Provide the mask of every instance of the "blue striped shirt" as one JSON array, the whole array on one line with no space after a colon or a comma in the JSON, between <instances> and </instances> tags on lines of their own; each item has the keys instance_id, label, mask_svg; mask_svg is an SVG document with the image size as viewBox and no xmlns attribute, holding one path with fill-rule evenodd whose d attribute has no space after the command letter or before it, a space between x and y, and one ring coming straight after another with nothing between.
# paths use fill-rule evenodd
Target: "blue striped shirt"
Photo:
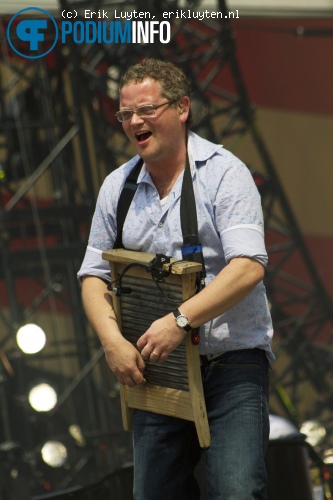
<instances>
[{"instance_id":1,"label":"blue striped shirt","mask_svg":"<svg viewBox=\"0 0 333 500\"><path fill-rule=\"evenodd\" d=\"M201 138L193 132L189 132L188 147L197 211L199 235L203 250L207 275L206 283L210 282L228 263L231 259L238 257L250 257L267 266L267 256L264 240L264 227L260 196L249 170L239 159L219 145L214 144ZM138 186L125 221L123 231L123 243L126 249L156 254L160 253L181 259L182 236L180 216L180 201L183 173L180 174L170 193L166 199L160 200L157 190L144 164L138 178ZM203 326L200 333L200 354L222 353L226 351L257 347L266 351L271 362L274 358L271 351L271 342L273 331L264 284L261 282L239 303L230 310ZM102 259L102 252L113 248L116 237L116 214L119 197L127 177L138 160L137 156L107 176L100 190L92 223L86 254L78 274L79 279L85 275L92 275L110 281L109 263Z\"/></svg>"}]
</instances>

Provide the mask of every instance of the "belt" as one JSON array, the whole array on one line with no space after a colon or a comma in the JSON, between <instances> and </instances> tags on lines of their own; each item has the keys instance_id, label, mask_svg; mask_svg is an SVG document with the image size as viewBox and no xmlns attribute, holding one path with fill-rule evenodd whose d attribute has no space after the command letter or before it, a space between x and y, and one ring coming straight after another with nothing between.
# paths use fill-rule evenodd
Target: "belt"
<instances>
[{"instance_id":1,"label":"belt","mask_svg":"<svg viewBox=\"0 0 333 500\"><path fill-rule=\"evenodd\" d=\"M218 354L214 354L200 355L201 366L204 366L208 364L215 359L223 355L225 353L216 353Z\"/></svg>"},{"instance_id":2,"label":"belt","mask_svg":"<svg viewBox=\"0 0 333 500\"><path fill-rule=\"evenodd\" d=\"M227 352L223 352L223 353L212 354L200 355L200 362L201 366L205 366L209 364L212 361L218 358ZM266 358L266 352L263 350L259 348L252 348L250 349L242 349L242 351L249 351L247 350L256 351L260 353L260 354L265 356Z\"/></svg>"}]
</instances>

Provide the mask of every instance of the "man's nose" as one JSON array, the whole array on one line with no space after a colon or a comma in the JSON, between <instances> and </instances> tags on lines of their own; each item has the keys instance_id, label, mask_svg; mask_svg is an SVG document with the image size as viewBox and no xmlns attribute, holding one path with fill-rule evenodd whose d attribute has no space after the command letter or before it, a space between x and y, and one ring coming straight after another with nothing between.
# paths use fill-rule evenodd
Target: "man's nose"
<instances>
[{"instance_id":1,"label":"man's nose","mask_svg":"<svg viewBox=\"0 0 333 500\"><path fill-rule=\"evenodd\" d=\"M135 125L139 123L142 123L144 121L142 117L141 117L134 111L133 110L132 116L130 120L130 124Z\"/></svg>"}]
</instances>

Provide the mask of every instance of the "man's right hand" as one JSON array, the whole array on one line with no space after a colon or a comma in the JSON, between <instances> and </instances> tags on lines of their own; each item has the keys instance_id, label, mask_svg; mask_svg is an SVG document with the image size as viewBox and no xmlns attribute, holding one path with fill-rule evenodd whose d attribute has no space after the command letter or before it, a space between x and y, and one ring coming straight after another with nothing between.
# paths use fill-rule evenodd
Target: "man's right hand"
<instances>
[{"instance_id":1,"label":"man's right hand","mask_svg":"<svg viewBox=\"0 0 333 500\"><path fill-rule=\"evenodd\" d=\"M145 367L145 363L139 351L129 342L123 338L118 342L117 349L109 349L104 344L105 356L108 364L113 373L114 373L120 384L130 387L146 383L143 374Z\"/></svg>"},{"instance_id":2,"label":"man's right hand","mask_svg":"<svg viewBox=\"0 0 333 500\"><path fill-rule=\"evenodd\" d=\"M82 281L82 297L85 310L88 318L92 326L99 337L104 350L107 362L109 366L121 384L131 387L136 385L146 383L143 375L145 364L140 352L129 342L122 335L118 326L112 304L112 294L107 290L106 283L99 278L94 276L85 276Z\"/></svg>"}]
</instances>

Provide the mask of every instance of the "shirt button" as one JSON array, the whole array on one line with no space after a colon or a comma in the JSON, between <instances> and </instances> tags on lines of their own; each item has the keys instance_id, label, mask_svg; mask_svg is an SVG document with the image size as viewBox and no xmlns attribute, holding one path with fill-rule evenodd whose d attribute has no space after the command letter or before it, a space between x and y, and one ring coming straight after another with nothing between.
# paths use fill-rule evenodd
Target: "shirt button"
<instances>
[{"instance_id":1,"label":"shirt button","mask_svg":"<svg viewBox=\"0 0 333 500\"><path fill-rule=\"evenodd\" d=\"M157 225L160 227L163 227L163 222L161 222Z\"/></svg>"},{"instance_id":2,"label":"shirt button","mask_svg":"<svg viewBox=\"0 0 333 500\"><path fill-rule=\"evenodd\" d=\"M153 194L153 196L156 196L157 195L157 191L154 191Z\"/></svg>"}]
</instances>

